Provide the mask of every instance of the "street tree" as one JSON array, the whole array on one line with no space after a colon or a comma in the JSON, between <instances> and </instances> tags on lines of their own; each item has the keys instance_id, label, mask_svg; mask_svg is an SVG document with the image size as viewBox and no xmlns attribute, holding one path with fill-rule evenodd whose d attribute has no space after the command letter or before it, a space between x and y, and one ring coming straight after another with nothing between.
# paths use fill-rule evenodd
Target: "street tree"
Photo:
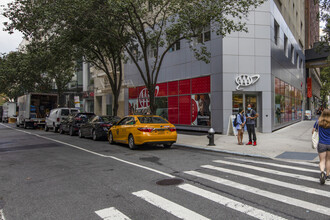
<instances>
[{"instance_id":1,"label":"street tree","mask_svg":"<svg viewBox=\"0 0 330 220\"><path fill-rule=\"evenodd\" d=\"M0 58L0 89L1 93L5 94L9 99L15 99L19 96L31 92L47 92L50 90L51 86L49 78L43 76L38 67L38 62L39 57L33 54L29 53L18 52L12 52Z\"/></svg>"},{"instance_id":2,"label":"street tree","mask_svg":"<svg viewBox=\"0 0 330 220\"><path fill-rule=\"evenodd\" d=\"M263 3L263 0L242 0L238 1L228 0L146 0L109 0L110 7L113 11L112 16L117 19L120 24L125 27L124 31L119 35L117 40L123 44L126 52L138 70L149 93L150 109L154 114L156 110L155 101L155 89L162 64L166 55L175 44L182 40L187 40L197 59L209 63L210 53L200 38L206 28L210 28L211 31L223 36L234 31L247 31L243 18L248 15L249 10L253 9ZM122 39L129 40L130 43L122 42ZM129 37L127 38L122 38L122 34Z\"/></svg>"},{"instance_id":3,"label":"street tree","mask_svg":"<svg viewBox=\"0 0 330 220\"><path fill-rule=\"evenodd\" d=\"M66 91L68 83L71 81L75 71L76 63L75 53L70 46L67 45L70 43L61 37L57 37L55 38L49 39L46 41L42 41L32 40L31 43L26 46L26 51L30 54L34 54L34 56L38 57L38 61L37 66L39 70L42 74L44 78L47 78L55 83L58 96L57 102L60 107L65 105L63 97L63 93Z\"/></svg>"},{"instance_id":4,"label":"street tree","mask_svg":"<svg viewBox=\"0 0 330 220\"><path fill-rule=\"evenodd\" d=\"M83 56L85 61L92 63L95 67L105 72L108 78L114 98L113 114L117 116L118 106L118 100L121 88L123 73L122 63L123 57L123 45L114 40L113 33L117 31L122 31L122 27L115 24L116 21L109 11L111 10L109 2L105 0L94 1L84 0L79 0L43 1L32 1L18 0L10 4L4 15L12 22L7 25L7 31L12 32L15 28L23 33L25 37L40 41L48 41L55 38L60 38L69 43L65 44L69 51L75 51L76 56ZM122 38L122 43L126 41Z\"/></svg>"}]
</instances>

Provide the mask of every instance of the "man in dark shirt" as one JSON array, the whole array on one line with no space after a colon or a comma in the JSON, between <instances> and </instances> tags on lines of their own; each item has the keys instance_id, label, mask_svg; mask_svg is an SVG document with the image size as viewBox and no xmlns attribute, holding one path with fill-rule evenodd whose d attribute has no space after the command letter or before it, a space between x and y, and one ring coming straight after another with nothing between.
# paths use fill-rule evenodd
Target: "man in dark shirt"
<instances>
[{"instance_id":1,"label":"man in dark shirt","mask_svg":"<svg viewBox=\"0 0 330 220\"><path fill-rule=\"evenodd\" d=\"M256 141L256 137L255 128L256 120L255 120L259 115L256 111L251 108L251 104L248 104L246 114L246 124L249 137L249 142L245 145L252 145L252 134L253 136L253 146L255 146L257 145Z\"/></svg>"}]
</instances>

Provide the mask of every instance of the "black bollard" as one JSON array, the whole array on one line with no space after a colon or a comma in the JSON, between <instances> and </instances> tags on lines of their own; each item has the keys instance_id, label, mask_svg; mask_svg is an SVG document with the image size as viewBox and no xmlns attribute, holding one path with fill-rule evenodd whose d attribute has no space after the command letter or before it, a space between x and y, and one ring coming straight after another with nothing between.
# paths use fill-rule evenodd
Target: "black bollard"
<instances>
[{"instance_id":1,"label":"black bollard","mask_svg":"<svg viewBox=\"0 0 330 220\"><path fill-rule=\"evenodd\" d=\"M207 138L209 139L209 143L208 146L215 146L214 141L214 136L215 132L213 128L210 128L208 132Z\"/></svg>"}]
</instances>

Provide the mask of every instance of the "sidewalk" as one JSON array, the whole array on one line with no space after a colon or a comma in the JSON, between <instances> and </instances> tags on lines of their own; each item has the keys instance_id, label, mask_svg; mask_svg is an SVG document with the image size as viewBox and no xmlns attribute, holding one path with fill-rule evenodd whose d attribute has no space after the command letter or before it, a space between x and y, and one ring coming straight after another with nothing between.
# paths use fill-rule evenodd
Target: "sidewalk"
<instances>
[{"instance_id":1,"label":"sidewalk","mask_svg":"<svg viewBox=\"0 0 330 220\"><path fill-rule=\"evenodd\" d=\"M295 160L299 160L318 161L318 155L316 149L312 149L311 144L312 129L315 121L302 121L279 130L272 133L257 133L257 146L238 145L236 136L219 135L215 135L215 146L207 146L208 142L207 134L203 135L178 134L178 139L176 145L196 148L221 152L242 155L272 158ZM248 133L245 131L243 139L244 144L248 142Z\"/></svg>"}]
</instances>

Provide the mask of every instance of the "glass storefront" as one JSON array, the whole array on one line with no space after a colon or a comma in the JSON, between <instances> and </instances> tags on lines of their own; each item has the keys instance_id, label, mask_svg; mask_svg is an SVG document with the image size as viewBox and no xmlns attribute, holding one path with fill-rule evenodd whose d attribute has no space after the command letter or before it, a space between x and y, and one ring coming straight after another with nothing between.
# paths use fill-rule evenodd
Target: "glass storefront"
<instances>
[{"instance_id":1,"label":"glass storefront","mask_svg":"<svg viewBox=\"0 0 330 220\"><path fill-rule=\"evenodd\" d=\"M277 78L275 78L275 115L274 119L275 125L278 125L292 121L299 120L302 118L302 92L298 89L291 85Z\"/></svg>"},{"instance_id":2,"label":"glass storefront","mask_svg":"<svg viewBox=\"0 0 330 220\"><path fill-rule=\"evenodd\" d=\"M168 119L171 123L183 125L206 126L211 126L211 114L210 91L210 76L174 81L157 84L155 94L155 102L157 107L156 114ZM138 110L144 109L149 107L149 98L147 90L144 86L129 89L129 114L133 114Z\"/></svg>"}]
</instances>

